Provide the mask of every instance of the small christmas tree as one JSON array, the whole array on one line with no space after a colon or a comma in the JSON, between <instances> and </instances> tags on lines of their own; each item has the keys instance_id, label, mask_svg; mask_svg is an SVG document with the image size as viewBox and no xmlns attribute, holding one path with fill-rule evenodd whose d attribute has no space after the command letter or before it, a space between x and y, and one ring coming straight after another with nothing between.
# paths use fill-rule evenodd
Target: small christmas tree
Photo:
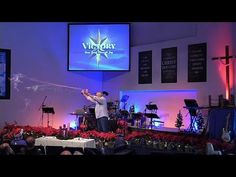
<instances>
[{"instance_id":1,"label":"small christmas tree","mask_svg":"<svg viewBox=\"0 0 236 177\"><path fill-rule=\"evenodd\" d=\"M176 122L175 127L177 127L180 131L180 127L183 126L183 117L180 110L179 111L178 115L177 113L177 118L175 124Z\"/></svg>"}]
</instances>

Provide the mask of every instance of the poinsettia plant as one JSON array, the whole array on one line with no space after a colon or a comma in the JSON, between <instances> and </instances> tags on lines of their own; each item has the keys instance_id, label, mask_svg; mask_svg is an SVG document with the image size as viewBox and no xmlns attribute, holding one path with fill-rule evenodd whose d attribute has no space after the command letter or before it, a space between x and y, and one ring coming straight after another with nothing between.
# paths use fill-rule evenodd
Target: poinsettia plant
<instances>
[{"instance_id":1,"label":"poinsettia plant","mask_svg":"<svg viewBox=\"0 0 236 177\"><path fill-rule=\"evenodd\" d=\"M164 132L160 132L142 131L134 131L129 134L125 136L125 140L129 142L131 142L131 144L142 145L156 147L163 150L165 149L168 150L176 150L180 151L182 149L186 149L182 151L189 152L193 152L195 148L196 149L204 149L206 145L207 140L208 139L200 136L190 135L180 134L176 134Z\"/></svg>"},{"instance_id":2,"label":"poinsettia plant","mask_svg":"<svg viewBox=\"0 0 236 177\"><path fill-rule=\"evenodd\" d=\"M217 150L223 150L229 152L235 149L234 144L222 142L221 140L213 140L215 139L209 140L206 136L192 134L178 133L156 132L145 130L147 131L132 131L128 134L123 137L128 142L133 142L139 145L153 146L153 147L161 149L182 151L191 152L195 149L205 149L207 142L211 142ZM118 120L118 128L116 133L110 132L100 132L93 130L86 131L86 129L74 130L68 130L66 136L62 136L60 129L56 129L51 127L35 127L27 125L25 126L21 126L16 123L10 124L6 123L3 129L0 129L0 140L4 142L9 142L15 138L19 134L23 131L22 135L24 139L28 136L33 136L36 138L43 136L55 136L59 139L72 139L78 137L89 139L95 139L96 143L100 144L103 146L109 143L114 144L114 142L118 137L119 134L123 132L123 130L127 128L127 122L123 120Z\"/></svg>"},{"instance_id":3,"label":"poinsettia plant","mask_svg":"<svg viewBox=\"0 0 236 177\"><path fill-rule=\"evenodd\" d=\"M127 121L121 119L117 121L118 128L124 129L128 127L128 125Z\"/></svg>"}]
</instances>

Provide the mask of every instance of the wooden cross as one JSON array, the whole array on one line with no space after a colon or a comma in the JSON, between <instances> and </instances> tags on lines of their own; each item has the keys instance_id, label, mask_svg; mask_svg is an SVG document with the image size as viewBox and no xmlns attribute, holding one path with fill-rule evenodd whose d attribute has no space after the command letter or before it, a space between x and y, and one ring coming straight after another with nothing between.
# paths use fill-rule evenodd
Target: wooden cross
<instances>
[{"instance_id":1,"label":"wooden cross","mask_svg":"<svg viewBox=\"0 0 236 177\"><path fill-rule=\"evenodd\" d=\"M235 59L236 56L229 55L229 47L227 44L225 47L225 56L219 57L215 57L211 59L214 60L225 59L226 63L225 61L226 69L226 99L229 100L231 95L230 90L230 74L229 70L230 72L229 63L229 59Z\"/></svg>"}]
</instances>

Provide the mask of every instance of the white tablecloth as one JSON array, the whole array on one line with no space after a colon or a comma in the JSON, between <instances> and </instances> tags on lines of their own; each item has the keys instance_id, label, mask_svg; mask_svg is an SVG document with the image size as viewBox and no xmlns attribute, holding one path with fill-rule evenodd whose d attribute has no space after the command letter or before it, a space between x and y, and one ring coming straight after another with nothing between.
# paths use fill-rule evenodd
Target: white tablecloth
<instances>
[{"instance_id":1,"label":"white tablecloth","mask_svg":"<svg viewBox=\"0 0 236 177\"><path fill-rule=\"evenodd\" d=\"M48 137L41 137L36 139L35 142L35 146L45 146L43 147L50 146L54 146L71 147L79 147L86 148L84 147L92 148L96 148L95 141L94 139L75 138L74 139L66 140L60 140L55 137L51 136L46 136Z\"/></svg>"}]
</instances>

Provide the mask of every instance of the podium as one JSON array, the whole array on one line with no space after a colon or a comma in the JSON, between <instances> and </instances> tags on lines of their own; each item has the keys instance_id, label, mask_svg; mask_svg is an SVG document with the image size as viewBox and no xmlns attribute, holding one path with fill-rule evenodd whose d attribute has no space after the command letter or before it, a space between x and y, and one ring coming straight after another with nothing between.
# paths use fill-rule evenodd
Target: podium
<instances>
[{"instance_id":1,"label":"podium","mask_svg":"<svg viewBox=\"0 0 236 177\"><path fill-rule=\"evenodd\" d=\"M43 114L46 113L47 115L47 127L49 127L49 122L50 124L49 118L49 114L55 114L54 108L52 107L43 107L42 110ZM43 117L42 120L43 122Z\"/></svg>"}]
</instances>

